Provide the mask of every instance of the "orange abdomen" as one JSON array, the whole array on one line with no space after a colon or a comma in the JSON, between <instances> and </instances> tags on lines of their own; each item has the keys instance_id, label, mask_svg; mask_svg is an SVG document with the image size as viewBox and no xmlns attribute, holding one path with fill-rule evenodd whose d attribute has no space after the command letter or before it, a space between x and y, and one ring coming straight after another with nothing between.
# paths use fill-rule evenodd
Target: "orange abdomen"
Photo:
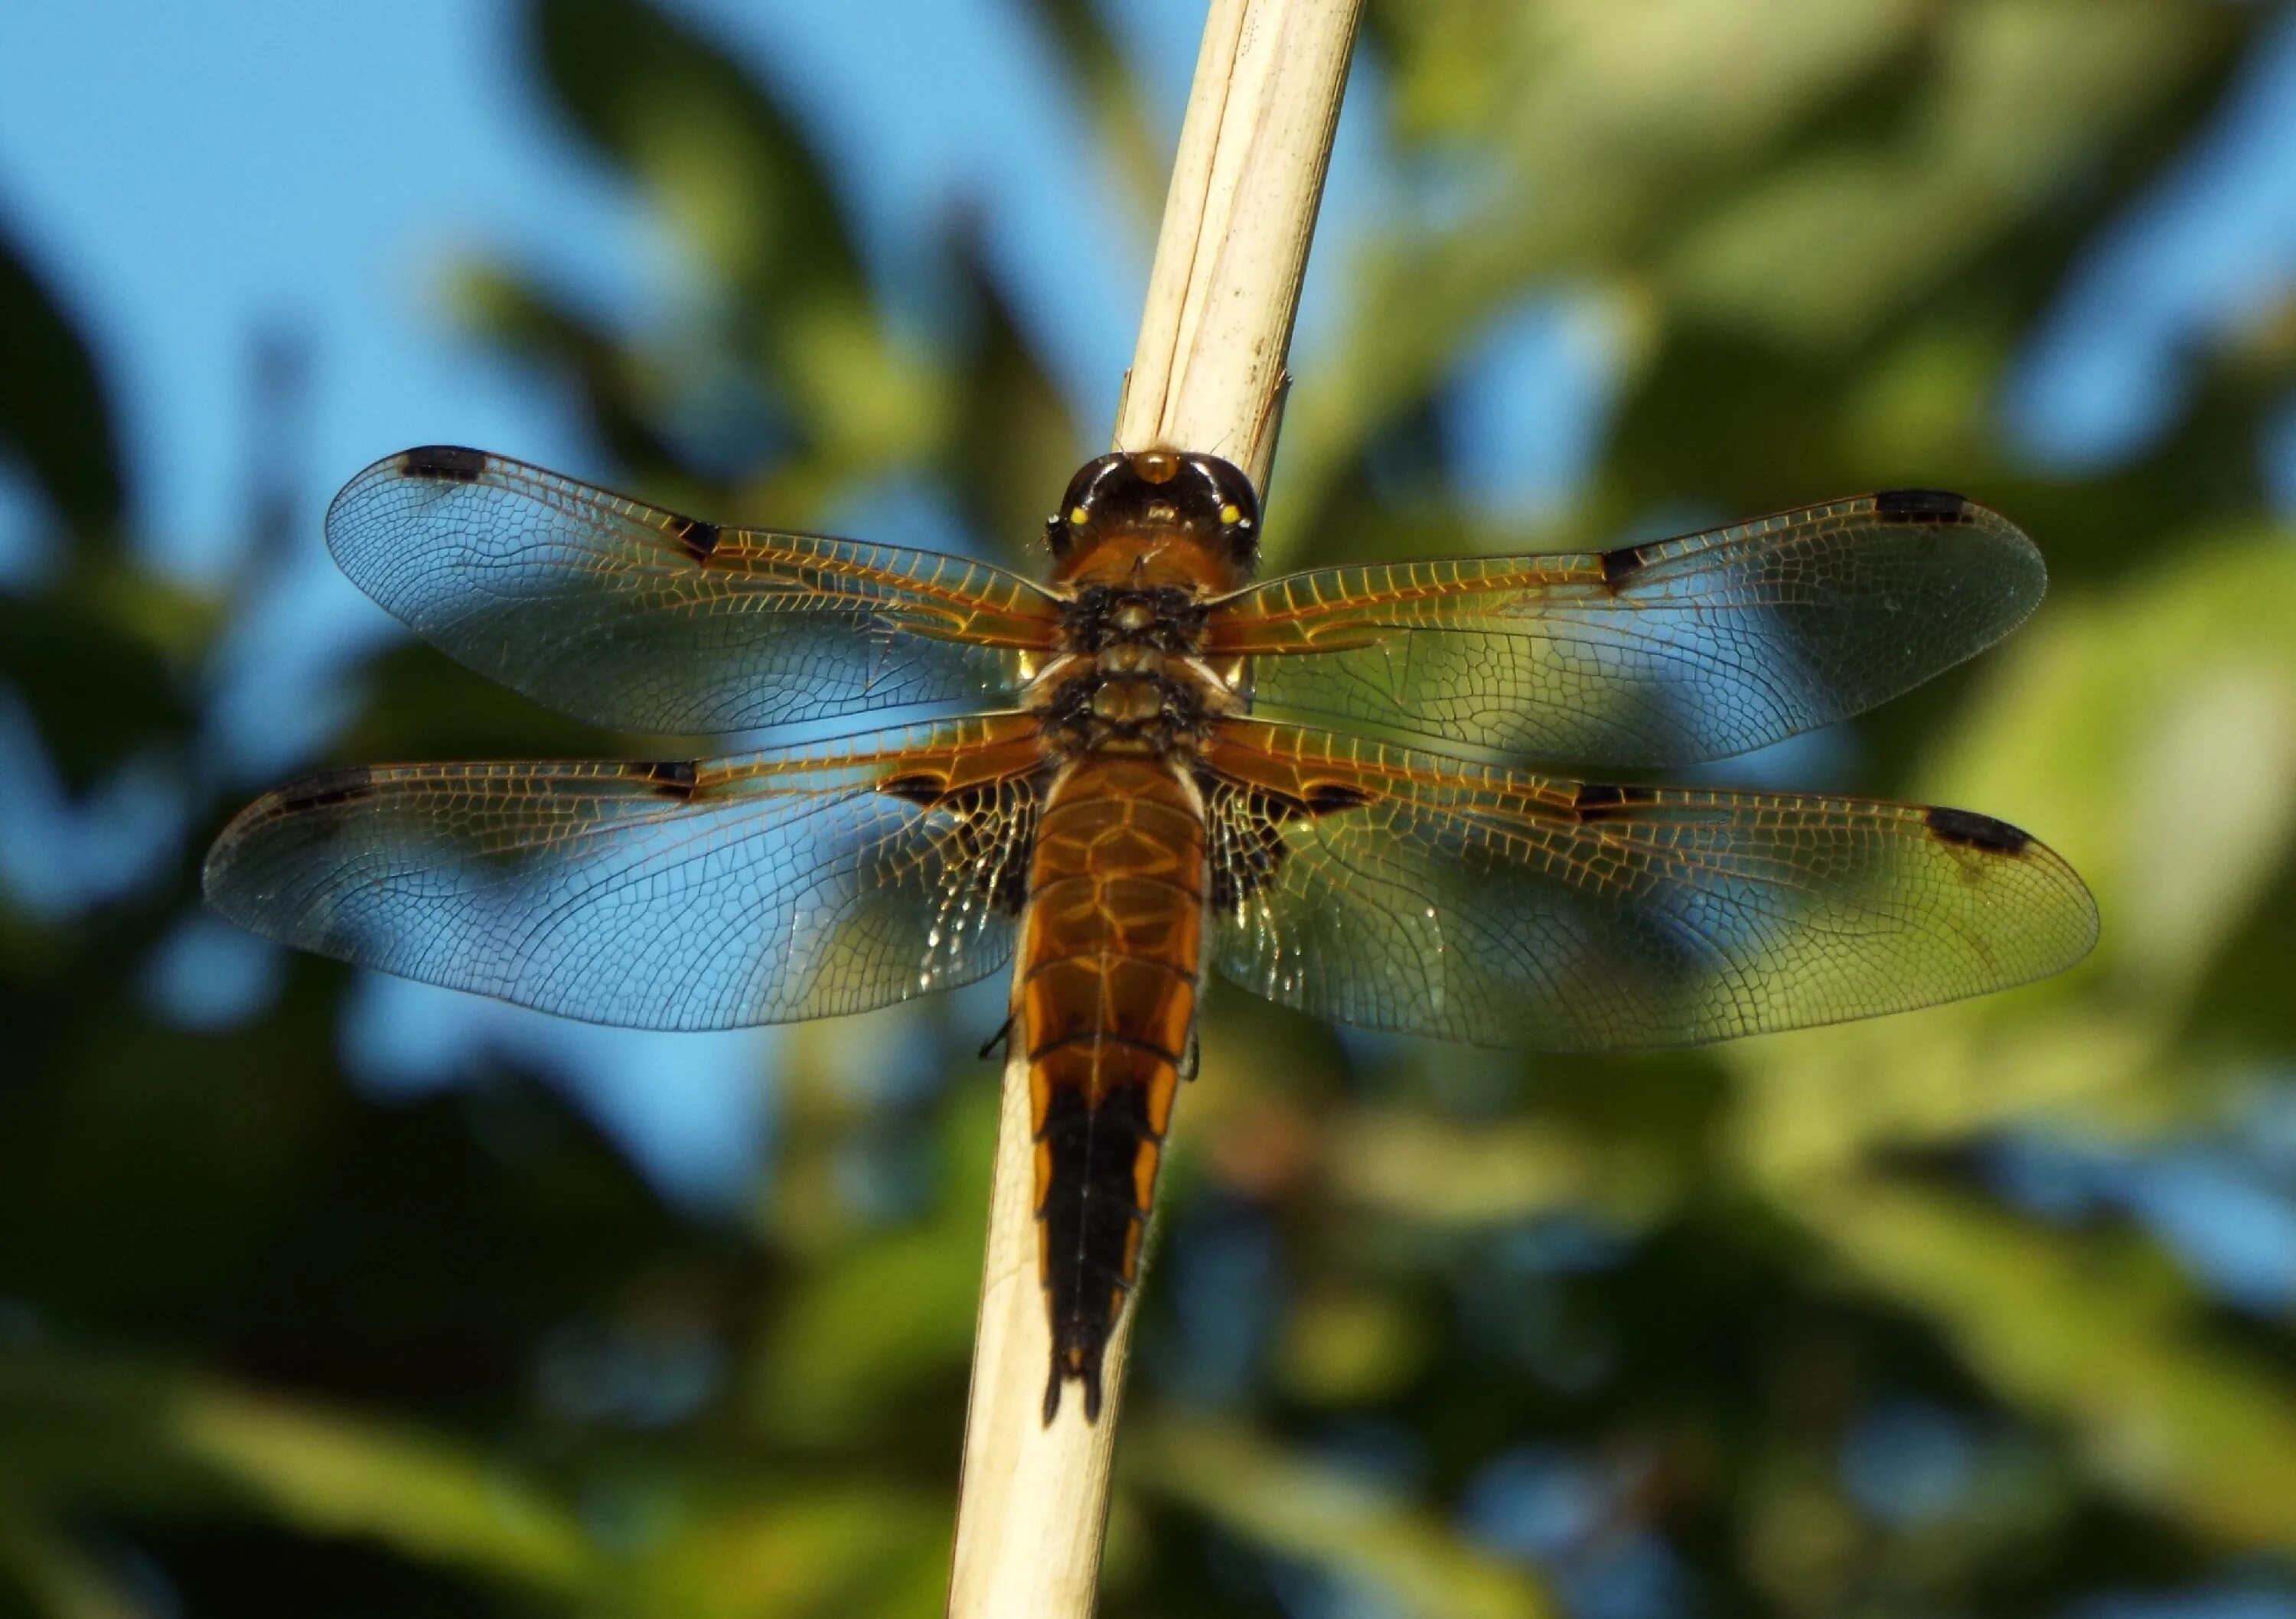
<instances>
[{"instance_id":1,"label":"orange abdomen","mask_svg":"<svg viewBox=\"0 0 2296 1619\"><path fill-rule=\"evenodd\" d=\"M1054 1363L1045 1409L1049 1422L1066 1378L1082 1380L1086 1419L1098 1415L1102 1353L1135 1280L1167 1126L1195 1011L1207 851L1200 803L1170 766L1145 755L1083 756L1059 777L1038 819L1014 992L1014 1036L1030 1064L1040 1263L1052 1322Z\"/></svg>"}]
</instances>

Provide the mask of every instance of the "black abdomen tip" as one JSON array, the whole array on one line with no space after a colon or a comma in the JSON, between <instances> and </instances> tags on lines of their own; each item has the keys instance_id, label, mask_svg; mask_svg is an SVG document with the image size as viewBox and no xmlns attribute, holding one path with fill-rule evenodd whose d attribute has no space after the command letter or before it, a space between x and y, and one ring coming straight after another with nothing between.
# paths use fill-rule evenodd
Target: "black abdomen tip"
<instances>
[{"instance_id":1,"label":"black abdomen tip","mask_svg":"<svg viewBox=\"0 0 2296 1619\"><path fill-rule=\"evenodd\" d=\"M425 446L405 450L396 458L398 470L406 477L455 482L473 482L485 471L488 458L483 452L455 446Z\"/></svg>"},{"instance_id":2,"label":"black abdomen tip","mask_svg":"<svg viewBox=\"0 0 2296 1619\"><path fill-rule=\"evenodd\" d=\"M1935 489L1910 488L1882 491L1874 495L1876 515L1897 520L1917 522L1951 522L1962 519L1969 504L1965 497L1956 493Z\"/></svg>"},{"instance_id":3,"label":"black abdomen tip","mask_svg":"<svg viewBox=\"0 0 2296 1619\"><path fill-rule=\"evenodd\" d=\"M2030 836L2017 827L1982 814L1952 808L1934 807L1926 812L1925 823L1933 834L1947 842L2012 855L2021 854L2032 841Z\"/></svg>"}]
</instances>

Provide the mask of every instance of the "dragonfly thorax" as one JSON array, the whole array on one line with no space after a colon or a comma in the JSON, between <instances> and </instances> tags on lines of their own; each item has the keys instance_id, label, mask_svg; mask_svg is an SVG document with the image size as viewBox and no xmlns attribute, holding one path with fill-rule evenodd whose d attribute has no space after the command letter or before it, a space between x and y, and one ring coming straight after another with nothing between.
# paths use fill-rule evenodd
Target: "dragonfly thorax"
<instances>
[{"instance_id":1,"label":"dragonfly thorax","mask_svg":"<svg viewBox=\"0 0 2296 1619\"><path fill-rule=\"evenodd\" d=\"M1206 609L1198 592L1178 585L1119 586L1092 584L1062 605L1062 628L1066 649L1080 653L1101 654L1124 648L1145 649L1161 654L1193 655L1201 650L1205 637Z\"/></svg>"},{"instance_id":2,"label":"dragonfly thorax","mask_svg":"<svg viewBox=\"0 0 2296 1619\"><path fill-rule=\"evenodd\" d=\"M1227 706L1221 693L1192 659L1168 658L1150 649L1116 648L1091 659L1073 658L1048 672L1037 702L1046 743L1054 755L1071 757L1086 752L1148 753L1160 756L1193 753L1201 745L1210 719Z\"/></svg>"},{"instance_id":3,"label":"dragonfly thorax","mask_svg":"<svg viewBox=\"0 0 2296 1619\"><path fill-rule=\"evenodd\" d=\"M1115 585L1103 584L1084 586L1062 606L1063 652L1041 676L1034 704L1045 715L1046 737L1056 752L1068 755L1094 750L1152 753L1160 756L1194 748L1210 716L1232 707L1232 695L1198 658L1205 641L1206 609L1197 591L1181 585Z\"/></svg>"}]
</instances>

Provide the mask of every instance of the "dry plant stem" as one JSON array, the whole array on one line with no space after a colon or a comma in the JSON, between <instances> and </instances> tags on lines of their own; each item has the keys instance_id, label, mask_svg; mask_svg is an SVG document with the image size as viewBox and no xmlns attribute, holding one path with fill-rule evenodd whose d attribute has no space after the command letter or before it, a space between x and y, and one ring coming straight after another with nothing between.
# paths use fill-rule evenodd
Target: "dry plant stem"
<instances>
[{"instance_id":1,"label":"dry plant stem","mask_svg":"<svg viewBox=\"0 0 2296 1619\"><path fill-rule=\"evenodd\" d=\"M1359 0L1213 0L1164 214L1141 331L1113 437L1119 449L1160 446L1218 454L1242 467L1264 492L1275 448L1288 344L1359 8ZM1106 1518L1109 1474L1131 1321L1128 1310L1107 1346L1102 1418L1087 1425L1073 1389L1049 1426L1041 1418L1052 1343L1039 1275L1028 1064L1017 1048L1007 1059L970 1402L948 1612L953 1619L1071 1619L1092 1613Z\"/></svg>"},{"instance_id":2,"label":"dry plant stem","mask_svg":"<svg viewBox=\"0 0 2296 1619\"><path fill-rule=\"evenodd\" d=\"M1115 448L1170 447L1217 454L1244 469L1265 497L1281 409L1288 347L1359 9L1359 0L1216 0L1207 25L1167 203L1141 329L1112 439Z\"/></svg>"}]
</instances>

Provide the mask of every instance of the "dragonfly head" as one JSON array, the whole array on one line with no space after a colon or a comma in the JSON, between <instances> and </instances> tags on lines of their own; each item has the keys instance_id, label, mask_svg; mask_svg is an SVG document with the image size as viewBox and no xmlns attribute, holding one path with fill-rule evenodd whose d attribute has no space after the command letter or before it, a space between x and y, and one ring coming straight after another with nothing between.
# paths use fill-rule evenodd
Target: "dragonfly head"
<instances>
[{"instance_id":1,"label":"dragonfly head","mask_svg":"<svg viewBox=\"0 0 2296 1619\"><path fill-rule=\"evenodd\" d=\"M1057 511L1046 521L1046 536L1055 560L1055 580L1080 583L1121 575L1138 579L1152 575L1154 583L1185 583L1213 593L1233 588L1250 577L1258 561L1259 504L1250 479L1236 466L1213 455L1160 448L1105 454L1086 463L1072 478Z\"/></svg>"}]
</instances>

